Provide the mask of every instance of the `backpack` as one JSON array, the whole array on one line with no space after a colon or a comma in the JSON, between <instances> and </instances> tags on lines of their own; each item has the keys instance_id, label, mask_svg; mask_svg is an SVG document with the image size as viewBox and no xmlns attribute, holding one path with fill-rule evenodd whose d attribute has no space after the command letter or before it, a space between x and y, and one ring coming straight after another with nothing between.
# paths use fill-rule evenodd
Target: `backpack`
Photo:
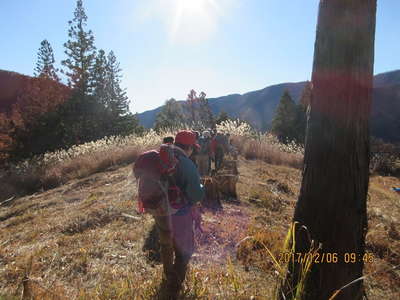
<instances>
[{"instance_id":1,"label":"backpack","mask_svg":"<svg viewBox=\"0 0 400 300\"><path fill-rule=\"evenodd\" d=\"M173 214L181 208L185 206L186 202L180 189L176 184L175 176L179 160L175 152L174 146L170 144L162 144L159 150L153 150L142 153L138 158L135 163L133 170L134 175L138 181L138 204L139 212L147 212L153 215L164 216Z\"/></svg>"},{"instance_id":2,"label":"backpack","mask_svg":"<svg viewBox=\"0 0 400 300\"><path fill-rule=\"evenodd\" d=\"M200 148L199 153L202 154L208 154L210 150L210 139L205 137L200 137L198 141Z\"/></svg>"}]
</instances>

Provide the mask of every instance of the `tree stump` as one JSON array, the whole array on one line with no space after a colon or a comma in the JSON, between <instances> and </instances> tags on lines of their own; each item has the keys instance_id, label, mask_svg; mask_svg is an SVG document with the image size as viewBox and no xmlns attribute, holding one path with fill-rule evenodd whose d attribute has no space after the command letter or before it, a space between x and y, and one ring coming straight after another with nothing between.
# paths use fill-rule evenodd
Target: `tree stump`
<instances>
[{"instance_id":1,"label":"tree stump","mask_svg":"<svg viewBox=\"0 0 400 300\"><path fill-rule=\"evenodd\" d=\"M218 182L212 177L205 177L201 179L205 189L205 197L202 202L202 205L207 208L214 210L217 210L222 209L221 199L220 192L218 186Z\"/></svg>"},{"instance_id":2,"label":"tree stump","mask_svg":"<svg viewBox=\"0 0 400 300\"><path fill-rule=\"evenodd\" d=\"M223 164L221 169L214 176L214 182L216 180L219 191L224 199L231 200L237 200L237 196L236 185L238 181L238 177L239 173L237 167L237 161L231 160L225 160Z\"/></svg>"}]
</instances>

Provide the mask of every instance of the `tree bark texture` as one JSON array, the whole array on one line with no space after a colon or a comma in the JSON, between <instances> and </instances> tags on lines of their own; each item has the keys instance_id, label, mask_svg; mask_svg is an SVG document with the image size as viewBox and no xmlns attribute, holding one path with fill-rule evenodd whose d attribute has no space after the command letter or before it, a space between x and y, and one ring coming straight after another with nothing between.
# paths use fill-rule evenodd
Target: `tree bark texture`
<instances>
[{"instance_id":1,"label":"tree bark texture","mask_svg":"<svg viewBox=\"0 0 400 300\"><path fill-rule=\"evenodd\" d=\"M369 121L372 95L376 4L376 0L320 0L312 78L312 98L308 119L302 185L293 220L308 228L296 230L295 253L306 253L310 246L309 236L317 242L323 243L320 253L338 253L338 262L314 264L307 280L302 300L328 300L336 290L362 276L363 268L363 255L365 251L365 237L367 229L367 211L366 206L369 178ZM287 280L281 287L280 298L285 299L282 294L286 294L286 299L294 299L294 292L290 290L298 284L300 265L295 262L290 265ZM334 300L355 300L363 298L363 285L361 280L342 290ZM344 253L357 253L357 263L344 263Z\"/></svg>"}]
</instances>

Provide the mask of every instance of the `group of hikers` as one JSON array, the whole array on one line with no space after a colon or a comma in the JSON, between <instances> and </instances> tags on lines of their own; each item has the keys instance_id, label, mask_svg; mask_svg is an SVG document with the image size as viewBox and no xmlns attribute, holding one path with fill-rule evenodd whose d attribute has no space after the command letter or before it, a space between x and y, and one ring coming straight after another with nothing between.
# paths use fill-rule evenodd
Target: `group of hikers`
<instances>
[{"instance_id":1,"label":"group of hikers","mask_svg":"<svg viewBox=\"0 0 400 300\"><path fill-rule=\"evenodd\" d=\"M209 129L202 132L194 131L193 132L196 136L197 145L195 147L191 156L190 157L198 169L200 176L202 177L211 175L212 166L212 162L214 162L215 166L214 170L216 171L220 169L224 160L224 156L228 153L234 152L234 148L230 141L230 134L226 132L226 134L218 132L214 129L214 130ZM173 144L174 142L174 137L170 136L164 138L163 141L164 144L168 143Z\"/></svg>"},{"instance_id":2,"label":"group of hikers","mask_svg":"<svg viewBox=\"0 0 400 300\"><path fill-rule=\"evenodd\" d=\"M208 130L201 132L185 130L178 132L175 137L165 137L159 150L148 151L139 156L134 166L134 174L138 181L138 203L139 211L152 214L154 218L159 237L161 261L163 265L163 281L160 289L163 299L177 299L185 277L189 261L194 251L194 228L200 228L201 219L200 204L205 197L205 190L201 182L201 177L210 175L212 162L214 160L216 172L221 168L225 154L232 149L229 139L229 134L218 133L214 130Z\"/></svg>"}]
</instances>

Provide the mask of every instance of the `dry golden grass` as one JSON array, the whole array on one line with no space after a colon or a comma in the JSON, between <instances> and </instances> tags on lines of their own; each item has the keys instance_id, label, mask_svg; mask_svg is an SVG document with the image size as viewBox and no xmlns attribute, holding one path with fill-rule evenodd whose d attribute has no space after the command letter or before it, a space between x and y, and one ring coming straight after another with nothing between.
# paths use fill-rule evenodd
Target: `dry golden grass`
<instances>
[{"instance_id":1,"label":"dry golden grass","mask_svg":"<svg viewBox=\"0 0 400 300\"><path fill-rule=\"evenodd\" d=\"M233 140L235 145L238 149L240 154L242 154L246 159L255 160L253 159L261 160L269 164L290 166L291 167L300 169L302 167L303 159L303 154L296 148L289 152L285 152L280 149L278 144L272 144L265 140L258 140L253 138L239 137L235 137Z\"/></svg>"},{"instance_id":2,"label":"dry golden grass","mask_svg":"<svg viewBox=\"0 0 400 300\"><path fill-rule=\"evenodd\" d=\"M146 150L156 148L164 136L174 134L170 132L157 133L150 131L142 137L131 136L125 137L111 137L80 145L76 145L67 150L62 150L40 156L11 167L8 171L0 170L0 179L2 183L2 188L0 192L0 201L4 201L12 197L17 197L32 194L36 192L54 188L66 183L70 180L78 178L84 178L98 172L101 172L113 167L126 165L135 161L139 154ZM250 137L250 125L235 122L228 122L220 128L223 132L230 132L234 135L233 140L239 151L248 159L260 159L270 164L283 165L300 168L302 164L302 148L293 144L285 145L281 144L272 136L268 134Z\"/></svg>"},{"instance_id":3,"label":"dry golden grass","mask_svg":"<svg viewBox=\"0 0 400 300\"><path fill-rule=\"evenodd\" d=\"M129 146L122 149L118 149L111 152L97 152L90 154L86 154L80 157L71 160L63 161L57 164L48 166L30 166L22 171L17 171L13 170L5 174L1 179L3 188L0 194L0 200L5 200L13 196L22 196L32 194L41 190L48 190L59 186L66 183L71 180L79 178L84 178L95 173L106 171L107 169L133 163L139 154L145 150L140 147Z\"/></svg>"},{"instance_id":4,"label":"dry golden grass","mask_svg":"<svg viewBox=\"0 0 400 300\"><path fill-rule=\"evenodd\" d=\"M80 179L72 178L65 185L40 193L16 199L0 207L0 295L0 299L38 299L156 299L160 295L161 265L142 250L153 224L152 217L135 214L135 203L131 201L136 189L135 183L130 180L131 166L119 167L110 168ZM282 242L289 228L300 185L301 174L299 170L283 165L273 165L257 160L239 159L240 178L237 188L241 203L231 204L223 201L224 210L215 214L206 210L203 220L203 233L197 233L196 241L197 249L193 257L181 299L272 299L279 277L270 255L264 250L264 244L277 258L282 250ZM400 270L386 270L399 263L400 243L399 236L400 198L390 187L400 185L399 178L375 176L371 178L368 206L369 230L367 237L367 250L376 258L364 268L366 274L382 271L366 279L368 299L398 299L400 295ZM134 215L135 219L127 217L122 214Z\"/></svg>"}]
</instances>

